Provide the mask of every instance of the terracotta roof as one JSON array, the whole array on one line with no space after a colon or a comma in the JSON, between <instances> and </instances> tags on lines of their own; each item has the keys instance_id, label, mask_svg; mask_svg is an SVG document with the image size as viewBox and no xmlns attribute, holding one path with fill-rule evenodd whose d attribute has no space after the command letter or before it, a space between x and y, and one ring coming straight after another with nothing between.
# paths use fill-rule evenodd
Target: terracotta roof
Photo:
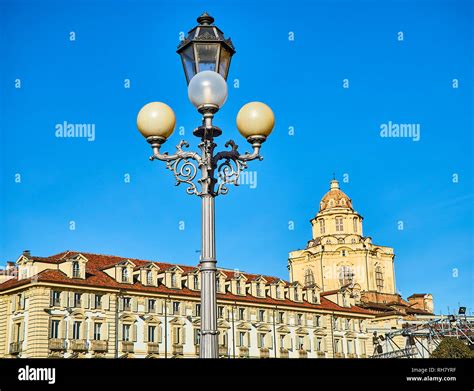
<instances>
[{"instance_id":1,"label":"terracotta roof","mask_svg":"<svg viewBox=\"0 0 474 391\"><path fill-rule=\"evenodd\" d=\"M340 190L338 180L332 180L331 182L330 189L323 197L320 202L320 212L327 209L336 208L347 208L353 210L352 203L351 199L342 191Z\"/></svg>"},{"instance_id":2,"label":"terracotta roof","mask_svg":"<svg viewBox=\"0 0 474 391\"><path fill-rule=\"evenodd\" d=\"M0 284L0 292L15 287L24 285L34 281L66 284L74 286L97 287L116 289L123 289L130 291L157 293L195 297L200 297L200 292L185 287L178 289L169 288L161 284L155 287L151 286L146 286L137 281L130 283L119 283L102 270L125 260L130 260L139 267L153 262L163 270L178 265L130 258L73 251L68 251L48 257L29 257L32 259L45 260L49 263L62 263L66 257L72 257L80 254L87 258L85 279L76 279L67 277L63 272L57 269L47 269L30 278L18 280L13 278ZM357 306L345 307L340 306L325 298L323 293L319 304L314 304L306 301L297 302L286 299L280 300L269 297L241 296L228 292L217 294L218 299L224 300L264 304L274 306L290 306L305 309L316 309L374 315L372 311ZM280 280L281 278L256 274L241 273L250 281L260 276L264 277L269 283ZM192 266L179 265L184 271L188 272L197 269ZM234 277L234 271L221 270L230 279ZM287 281L282 280L288 285Z\"/></svg>"}]
</instances>

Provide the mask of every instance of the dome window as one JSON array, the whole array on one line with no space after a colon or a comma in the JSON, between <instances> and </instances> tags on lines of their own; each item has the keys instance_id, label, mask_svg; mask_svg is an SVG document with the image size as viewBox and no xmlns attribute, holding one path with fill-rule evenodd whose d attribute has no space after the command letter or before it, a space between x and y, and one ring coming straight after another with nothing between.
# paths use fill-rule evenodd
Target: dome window
<instances>
[{"instance_id":1,"label":"dome window","mask_svg":"<svg viewBox=\"0 0 474 391\"><path fill-rule=\"evenodd\" d=\"M324 219L320 219L319 221L320 229L320 233L323 234L325 233L325 221Z\"/></svg>"},{"instance_id":2,"label":"dome window","mask_svg":"<svg viewBox=\"0 0 474 391\"><path fill-rule=\"evenodd\" d=\"M343 229L343 217L336 217L336 231L340 232L343 231L344 227Z\"/></svg>"}]
</instances>

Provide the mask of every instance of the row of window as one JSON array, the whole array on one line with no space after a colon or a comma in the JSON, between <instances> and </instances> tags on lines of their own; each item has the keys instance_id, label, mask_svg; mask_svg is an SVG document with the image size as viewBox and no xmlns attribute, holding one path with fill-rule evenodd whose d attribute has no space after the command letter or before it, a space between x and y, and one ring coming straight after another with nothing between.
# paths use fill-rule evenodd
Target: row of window
<instances>
[{"instance_id":1,"label":"row of window","mask_svg":"<svg viewBox=\"0 0 474 391\"><path fill-rule=\"evenodd\" d=\"M67 299L67 303L63 303L68 307L78 308L82 307L83 303L83 294L79 292L72 293L72 298L68 295ZM51 301L50 306L57 307L62 306L61 299L61 291L53 290L51 293ZM91 305L93 308L100 309L102 308L102 301L103 295L99 294L93 294L93 301Z\"/></svg>"},{"instance_id":2,"label":"row of window","mask_svg":"<svg viewBox=\"0 0 474 391\"><path fill-rule=\"evenodd\" d=\"M342 217L335 217L335 224L336 232L343 232L344 230L344 218ZM320 234L325 234L326 232L326 224L325 219L321 218L319 220ZM356 216L352 219L353 221L353 232L356 233L358 232L358 224L359 220Z\"/></svg>"},{"instance_id":3,"label":"row of window","mask_svg":"<svg viewBox=\"0 0 474 391\"><path fill-rule=\"evenodd\" d=\"M82 339L86 339L83 333L83 321L77 320L72 322L72 334L69 338L77 340ZM60 338L60 320L56 319L52 319L50 326L50 333L49 337L52 339L56 339ZM103 339L103 335L102 335L104 324L101 322L93 322L93 340L99 340Z\"/></svg>"}]
</instances>

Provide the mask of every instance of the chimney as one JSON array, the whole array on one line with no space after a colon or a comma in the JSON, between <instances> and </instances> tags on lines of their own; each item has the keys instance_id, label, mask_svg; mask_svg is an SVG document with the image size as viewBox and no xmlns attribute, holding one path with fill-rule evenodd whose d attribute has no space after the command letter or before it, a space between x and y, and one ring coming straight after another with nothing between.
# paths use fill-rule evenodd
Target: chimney
<instances>
[{"instance_id":1,"label":"chimney","mask_svg":"<svg viewBox=\"0 0 474 391\"><path fill-rule=\"evenodd\" d=\"M29 257L31 256L31 254L30 250L24 250L23 253L24 256Z\"/></svg>"},{"instance_id":2,"label":"chimney","mask_svg":"<svg viewBox=\"0 0 474 391\"><path fill-rule=\"evenodd\" d=\"M8 261L6 266L6 270L11 270L15 269L15 263L10 261Z\"/></svg>"}]
</instances>

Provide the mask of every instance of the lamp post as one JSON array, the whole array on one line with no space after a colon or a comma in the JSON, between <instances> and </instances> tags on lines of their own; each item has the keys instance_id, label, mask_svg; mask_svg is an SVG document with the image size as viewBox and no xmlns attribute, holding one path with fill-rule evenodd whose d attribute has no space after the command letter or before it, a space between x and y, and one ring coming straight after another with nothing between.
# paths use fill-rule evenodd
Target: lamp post
<instances>
[{"instance_id":1,"label":"lamp post","mask_svg":"<svg viewBox=\"0 0 474 391\"><path fill-rule=\"evenodd\" d=\"M137 128L151 145L153 153L149 160L158 160L166 162L166 167L174 173L176 185L185 184L187 194L200 196L202 202L202 242L200 263L201 289L201 335L200 358L218 358L217 302L216 297L215 207L215 197L228 193L228 184L238 185L240 173L247 167L247 162L257 159L261 161L260 150L262 144L270 134L274 125L274 116L272 110L265 104L258 102L252 102L243 106L238 113L236 122L238 130L252 146L252 152L241 154L233 139L226 142L225 147L230 149L215 153L216 146L214 139L222 134L221 130L213 124L213 117L224 104L227 98L227 84L225 80L228 73L231 58L235 51L231 39L225 39L221 30L213 25L214 19L205 12L197 20L199 24L189 32L188 37L182 41L177 50L181 57L188 85L188 97L202 116L202 124L194 130L193 134L202 140L198 145L200 153L183 150L190 146L185 140L180 141L174 154L162 153L161 148L175 128L175 116L173 110L165 104L160 102L147 103L140 111L137 118ZM195 181L200 170L200 177Z\"/></svg>"}]
</instances>

